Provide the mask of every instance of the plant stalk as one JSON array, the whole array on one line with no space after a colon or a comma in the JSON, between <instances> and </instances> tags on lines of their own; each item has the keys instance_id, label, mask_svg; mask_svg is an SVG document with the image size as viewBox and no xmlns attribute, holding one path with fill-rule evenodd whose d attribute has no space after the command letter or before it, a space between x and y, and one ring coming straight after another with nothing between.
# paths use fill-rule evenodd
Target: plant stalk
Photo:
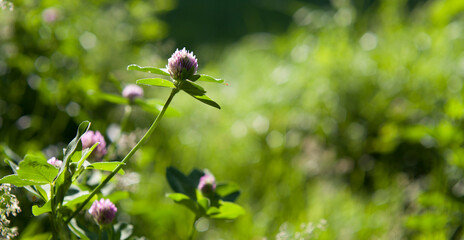
<instances>
[{"instance_id":1,"label":"plant stalk","mask_svg":"<svg viewBox=\"0 0 464 240\"><path fill-rule=\"evenodd\" d=\"M58 237L58 227L56 223L57 223L57 214L55 196L55 188L53 183L51 184L50 185L50 192L51 210L51 216L50 214L52 228L53 236L52 240L53 238L54 240L57 235Z\"/></svg>"},{"instance_id":2,"label":"plant stalk","mask_svg":"<svg viewBox=\"0 0 464 240\"><path fill-rule=\"evenodd\" d=\"M200 218L196 216L195 217L193 223L191 227L191 232L190 230L189 238L187 239L192 240L193 240L197 237L196 236L197 231L195 225L196 221Z\"/></svg>"}]
</instances>

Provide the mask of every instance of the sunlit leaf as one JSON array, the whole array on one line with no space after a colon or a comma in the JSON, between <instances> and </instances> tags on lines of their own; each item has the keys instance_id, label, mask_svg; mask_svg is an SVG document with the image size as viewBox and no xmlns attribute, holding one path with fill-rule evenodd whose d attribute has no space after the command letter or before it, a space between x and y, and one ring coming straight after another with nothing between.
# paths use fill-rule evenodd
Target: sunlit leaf
<instances>
[{"instance_id":1,"label":"sunlit leaf","mask_svg":"<svg viewBox=\"0 0 464 240\"><path fill-rule=\"evenodd\" d=\"M206 95L202 94L204 95L193 95L189 93L191 96L200 101L206 104L216 108L221 109L221 107L213 100Z\"/></svg>"},{"instance_id":2,"label":"sunlit leaf","mask_svg":"<svg viewBox=\"0 0 464 240\"><path fill-rule=\"evenodd\" d=\"M218 219L230 219L228 220L235 219L244 214L245 214L245 210L240 206L234 203L222 201L220 201L220 205L219 208L209 208L212 210L208 210L207 213L211 218Z\"/></svg>"},{"instance_id":3,"label":"sunlit leaf","mask_svg":"<svg viewBox=\"0 0 464 240\"><path fill-rule=\"evenodd\" d=\"M181 193L170 193L166 195L166 196L171 199L175 202L177 203L185 206L195 213L197 216L200 212L197 203L186 195Z\"/></svg>"},{"instance_id":4,"label":"sunlit leaf","mask_svg":"<svg viewBox=\"0 0 464 240\"><path fill-rule=\"evenodd\" d=\"M117 167L122 164L126 165L125 164L120 162L95 162L86 167L86 169L94 169L106 171L112 171ZM119 174L124 175L124 172L121 168L118 172Z\"/></svg>"},{"instance_id":5,"label":"sunlit leaf","mask_svg":"<svg viewBox=\"0 0 464 240\"><path fill-rule=\"evenodd\" d=\"M52 183L54 179L57 175L59 170L47 162L47 160L43 158L37 156L31 155L26 155L25 159L19 163L18 176L23 179L31 181L40 182L44 184Z\"/></svg>"},{"instance_id":6,"label":"sunlit leaf","mask_svg":"<svg viewBox=\"0 0 464 240\"><path fill-rule=\"evenodd\" d=\"M150 67L146 66L147 67L142 67L138 65L134 64L132 64L127 67L127 70L133 70L150 73L162 75L169 76L171 75L167 72L167 70L162 69L154 67Z\"/></svg>"},{"instance_id":7,"label":"sunlit leaf","mask_svg":"<svg viewBox=\"0 0 464 240\"><path fill-rule=\"evenodd\" d=\"M42 198L42 200L47 201L49 200L50 189L50 185L42 185L44 186L39 185L35 185L35 187L34 187L38 194L38 196Z\"/></svg>"},{"instance_id":8,"label":"sunlit leaf","mask_svg":"<svg viewBox=\"0 0 464 240\"><path fill-rule=\"evenodd\" d=\"M234 202L236 199L240 194L240 189L238 185L234 183L230 182L228 183L223 183L217 184L215 192L218 194L223 201L227 201Z\"/></svg>"},{"instance_id":9,"label":"sunlit leaf","mask_svg":"<svg viewBox=\"0 0 464 240\"><path fill-rule=\"evenodd\" d=\"M204 89L204 88L197 84L190 81L184 81L181 86L182 90L183 90L188 93L192 95L202 95L207 92Z\"/></svg>"},{"instance_id":10,"label":"sunlit leaf","mask_svg":"<svg viewBox=\"0 0 464 240\"><path fill-rule=\"evenodd\" d=\"M7 183L14 185L17 187L20 187L32 185L41 185L49 183L46 181L35 181L23 179L17 175L15 173L14 175L10 175L6 176L1 179L0 180L0 184Z\"/></svg>"},{"instance_id":11,"label":"sunlit leaf","mask_svg":"<svg viewBox=\"0 0 464 240\"><path fill-rule=\"evenodd\" d=\"M47 201L44 205L40 207L36 205L35 204L32 208L32 212L34 216L38 216L45 213L51 212L51 201Z\"/></svg>"},{"instance_id":12,"label":"sunlit leaf","mask_svg":"<svg viewBox=\"0 0 464 240\"><path fill-rule=\"evenodd\" d=\"M14 174L17 174L17 169L18 171L19 167L15 162L20 162L21 160L22 159L7 146L5 145L1 145L3 153L8 157L3 160L10 166ZM40 189L36 189L34 188L29 185L40 186L36 184L27 184L28 185L23 185L24 188L31 193L41 198L46 201L47 200L48 200L47 196L40 192ZM26 184L27 182L28 181L22 181L22 183L20 182L16 182L17 185L14 185L19 187L18 185ZM13 178L9 180L16 181L15 177L11 177Z\"/></svg>"},{"instance_id":13,"label":"sunlit leaf","mask_svg":"<svg viewBox=\"0 0 464 240\"><path fill-rule=\"evenodd\" d=\"M224 80L215 78L204 74L199 74L201 75L195 75L194 80L192 78L192 81L198 81L209 82L218 83L222 84L227 85Z\"/></svg>"},{"instance_id":14,"label":"sunlit leaf","mask_svg":"<svg viewBox=\"0 0 464 240\"><path fill-rule=\"evenodd\" d=\"M81 239L84 240L89 240L90 238L86 235L86 231L79 225L75 219L72 219L68 225L73 233ZM87 233L90 233L88 230Z\"/></svg>"},{"instance_id":15,"label":"sunlit leaf","mask_svg":"<svg viewBox=\"0 0 464 240\"><path fill-rule=\"evenodd\" d=\"M86 200L86 199L90 194L90 192L88 191L81 191L71 195L65 196L64 200L63 205L69 207L73 207L81 203Z\"/></svg>"},{"instance_id":16,"label":"sunlit leaf","mask_svg":"<svg viewBox=\"0 0 464 240\"><path fill-rule=\"evenodd\" d=\"M79 169L88 158L96 147L100 144L97 141L92 147L84 149L85 150L80 151L76 151L74 155L73 156L73 162L78 162L77 168Z\"/></svg>"},{"instance_id":17,"label":"sunlit leaf","mask_svg":"<svg viewBox=\"0 0 464 240\"><path fill-rule=\"evenodd\" d=\"M205 92L204 88L197 84L190 81L184 81L181 86L182 90L198 100L206 104L214 107L220 109L220 107L217 103L207 96L205 95L206 91Z\"/></svg>"},{"instance_id":18,"label":"sunlit leaf","mask_svg":"<svg viewBox=\"0 0 464 240\"><path fill-rule=\"evenodd\" d=\"M175 88L175 85L171 82L168 80L160 78L146 78L144 79L140 79L136 81L137 84L141 84L145 85L154 86L164 87Z\"/></svg>"},{"instance_id":19,"label":"sunlit leaf","mask_svg":"<svg viewBox=\"0 0 464 240\"><path fill-rule=\"evenodd\" d=\"M207 210L206 214L208 215L212 215L219 214L220 212L219 208L217 207L211 207Z\"/></svg>"},{"instance_id":20,"label":"sunlit leaf","mask_svg":"<svg viewBox=\"0 0 464 240\"><path fill-rule=\"evenodd\" d=\"M211 203L210 199L206 197L197 189L196 191L197 201L198 205L203 208L204 211L208 210L209 206L210 208Z\"/></svg>"}]
</instances>

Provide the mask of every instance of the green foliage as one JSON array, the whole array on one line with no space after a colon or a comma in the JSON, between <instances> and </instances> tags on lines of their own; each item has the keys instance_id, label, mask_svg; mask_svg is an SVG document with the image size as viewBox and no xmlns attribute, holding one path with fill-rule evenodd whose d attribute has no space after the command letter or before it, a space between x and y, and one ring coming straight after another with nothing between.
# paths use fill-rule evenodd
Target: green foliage
<instances>
[{"instance_id":1,"label":"green foliage","mask_svg":"<svg viewBox=\"0 0 464 240\"><path fill-rule=\"evenodd\" d=\"M117 167L120 165L124 165L124 163L118 162L96 162L87 166L86 169L94 169L108 171L112 171ZM124 172L121 168L118 172L119 174L124 175Z\"/></svg>"},{"instance_id":2,"label":"green foliage","mask_svg":"<svg viewBox=\"0 0 464 240\"><path fill-rule=\"evenodd\" d=\"M135 64L132 64L127 67L127 70L133 70L150 73L155 74L163 75L166 76L170 76L169 72L167 72L167 70L162 69L154 67L142 67Z\"/></svg>"},{"instance_id":3,"label":"green foliage","mask_svg":"<svg viewBox=\"0 0 464 240\"><path fill-rule=\"evenodd\" d=\"M32 208L32 212L34 216L38 216L42 214L51 212L52 211L51 206L51 201L47 201L44 205L39 207L38 205L34 205Z\"/></svg>"},{"instance_id":4,"label":"green foliage","mask_svg":"<svg viewBox=\"0 0 464 240\"><path fill-rule=\"evenodd\" d=\"M235 219L244 214L245 214L245 212L243 208L238 205L233 203L220 200L218 206L219 207L212 207L208 208L206 214L210 217L216 219L226 219L228 220Z\"/></svg>"},{"instance_id":5,"label":"green foliage","mask_svg":"<svg viewBox=\"0 0 464 240\"><path fill-rule=\"evenodd\" d=\"M147 78L145 79L140 79L136 81L138 85L139 84L143 84L147 85L164 87L175 88L175 85L171 82L167 80L159 78Z\"/></svg>"},{"instance_id":6,"label":"green foliage","mask_svg":"<svg viewBox=\"0 0 464 240\"><path fill-rule=\"evenodd\" d=\"M233 183L224 183L218 184L217 190L210 194L206 195L202 193L197 188L200 179L205 173L195 168L187 177L177 169L171 166L166 169L166 177L170 186L176 193L167 194L166 196L175 202L186 207L195 214L195 219L198 219L202 217L207 217L215 219L233 220L245 214L244 208L232 202L239 196L240 192L237 185Z\"/></svg>"},{"instance_id":7,"label":"green foliage","mask_svg":"<svg viewBox=\"0 0 464 240\"><path fill-rule=\"evenodd\" d=\"M8 183L19 187L31 185L39 185L50 184L53 182L59 171L58 169L47 163L46 159L42 157L30 155L26 155L23 161L20 162L19 167L16 174L7 176L1 179L0 178L0 183Z\"/></svg>"},{"instance_id":8,"label":"green foliage","mask_svg":"<svg viewBox=\"0 0 464 240\"><path fill-rule=\"evenodd\" d=\"M193 77L195 78L190 80L195 81L200 81L209 82L218 83L222 84L227 85L224 80L220 79L217 79L210 76L203 74L199 74L201 75L196 75Z\"/></svg>"},{"instance_id":9,"label":"green foliage","mask_svg":"<svg viewBox=\"0 0 464 240\"><path fill-rule=\"evenodd\" d=\"M220 109L220 106L212 99L205 95L206 91L203 87L193 82L192 81L201 81L219 83L224 83L224 81L220 79L216 79L210 76L202 74L203 75L194 75L191 81L189 80L180 81L172 80L170 81L165 79L159 78L150 78L140 79L135 82L138 84L142 84L146 85L173 88L177 88L184 91L199 101L216 108ZM133 70L150 73L157 74L165 75L169 76L169 73L165 70L153 67L142 67L132 64L127 67L128 70ZM190 73L187 75L191 75L194 73ZM193 71L193 68L190 69Z\"/></svg>"},{"instance_id":10,"label":"green foliage","mask_svg":"<svg viewBox=\"0 0 464 240\"><path fill-rule=\"evenodd\" d=\"M41 197L44 202L41 206L36 205L32 206L32 215L37 216L50 212L53 226L53 238L71 238L65 227L65 217L71 220L69 209L76 209L78 205L82 205L86 201L96 200L97 196L93 195L88 191L82 191L78 185L70 185L79 178L84 170L93 169L107 171L113 171L119 166L125 164L120 162L100 162L90 163L86 161L93 151L100 143L96 143L91 147L80 151L76 151L78 146L82 147L80 139L88 130L91 122L85 121L79 125L76 136L68 145L64 150L63 155L64 159L59 169L47 162L45 156L28 154L17 166L12 160L7 160L15 174L6 176L0 179L0 183L5 183L12 184L18 187L24 187L29 191ZM126 239L132 235L132 225L123 223L115 225L113 230L108 230L112 234L116 233L115 238L111 237L111 239ZM69 225L71 230L76 236L87 239L87 233L82 233L74 222ZM123 198L127 198L127 194L115 193L109 197L114 201ZM123 175L124 171L121 169L117 172ZM44 191L44 187L48 187L48 191ZM109 240L109 234L104 237ZM6 146L6 152L10 151ZM85 184L78 184L84 187Z\"/></svg>"},{"instance_id":11,"label":"green foliage","mask_svg":"<svg viewBox=\"0 0 464 240\"><path fill-rule=\"evenodd\" d=\"M207 92L200 86L199 85L189 81L190 80L187 80L181 84L181 89L196 99L206 104L214 107L220 109L220 106L214 101L204 94Z\"/></svg>"},{"instance_id":12,"label":"green foliage","mask_svg":"<svg viewBox=\"0 0 464 240\"><path fill-rule=\"evenodd\" d=\"M165 116L183 116L162 121L157 134L124 167L126 174L110 182L115 189L126 192L126 196L99 194L98 198L114 196L124 219L134 225L134 234L153 239L186 239L186 222L205 209L210 209L207 230L199 233L199 239L275 239L283 225L288 227L286 232L298 232L300 224L327 219L326 230L317 235L319 239L462 239L464 186L463 115L463 1L318 1L308 5L303 1L268 1L201 4L182 1L100 1L60 2L54 1L16 1L14 11L3 11L0 17L2 46L0 50L0 118L1 154L6 160L0 171L1 181L23 186L37 199L32 213L48 212L49 190L17 172L25 153L43 152L47 157L63 155L64 141L73 138L79 123L87 119L92 121L92 128L102 132L116 150L108 156L108 161L118 161L132 143L160 111L167 93L162 88L146 88L145 99L136 99L131 103L121 96L122 87L138 79L169 76L166 70L140 66L165 66L172 50L185 45L198 55L200 70L228 80L229 86L225 88L209 83L225 83L221 80L197 74L185 86L185 94L178 94ZM179 182L178 190L186 187L189 191L168 194L171 199L162 198L168 190L165 177L167 166L174 166L184 172L195 167L211 169L220 179L230 179L242 188L238 199L237 186L218 184L216 192L224 203L236 200L247 212L232 222L218 221L211 217L217 209L195 190L198 183ZM65 203L64 213L75 210L80 200L109 172L79 168L87 165L78 146L68 163L81 176L70 180L79 187L62 195ZM32 218L24 212L16 217L21 239L49 238L50 229L47 218ZM98 231L97 225L84 230L86 219L79 218L70 223L76 233L89 238L84 232ZM205 93L206 88L210 97L221 103L222 111L205 111L206 107L191 99L189 95L214 107L218 107ZM23 209L31 209L30 195L18 193ZM118 124L129 105L133 110L125 125ZM142 64L129 73L123 68L133 61ZM60 169L59 186L65 186L66 170ZM173 201L187 206L188 212Z\"/></svg>"}]
</instances>

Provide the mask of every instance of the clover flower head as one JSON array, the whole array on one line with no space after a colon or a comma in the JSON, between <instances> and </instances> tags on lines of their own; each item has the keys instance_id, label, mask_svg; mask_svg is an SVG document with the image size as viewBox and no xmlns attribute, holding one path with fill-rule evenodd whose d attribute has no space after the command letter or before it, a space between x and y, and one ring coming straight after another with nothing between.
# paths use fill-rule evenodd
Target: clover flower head
<instances>
[{"instance_id":1,"label":"clover flower head","mask_svg":"<svg viewBox=\"0 0 464 240\"><path fill-rule=\"evenodd\" d=\"M184 48L181 50L176 49L176 50L168 60L168 64L166 67L172 78L176 80L183 80L187 79L196 74L198 67L198 63L196 58L193 52L189 52Z\"/></svg>"},{"instance_id":2,"label":"clover flower head","mask_svg":"<svg viewBox=\"0 0 464 240\"><path fill-rule=\"evenodd\" d=\"M216 187L215 177L208 171L205 171L205 175L202 176L199 181L198 188L203 194L208 194L215 191Z\"/></svg>"},{"instance_id":3,"label":"clover flower head","mask_svg":"<svg viewBox=\"0 0 464 240\"><path fill-rule=\"evenodd\" d=\"M81 140L83 149L89 148L93 146L95 143L99 142L99 144L94 150L91 155L92 156L98 161L101 161L104 155L106 155L107 151L106 146L106 142L104 138L100 132L98 131L94 132L92 131L87 131L83 136L82 134Z\"/></svg>"},{"instance_id":4,"label":"clover flower head","mask_svg":"<svg viewBox=\"0 0 464 240\"><path fill-rule=\"evenodd\" d=\"M113 220L117 211L117 209L115 205L108 199L103 198L99 200L95 200L90 209L89 208L89 213L92 215L96 222L100 225L110 224Z\"/></svg>"},{"instance_id":5,"label":"clover flower head","mask_svg":"<svg viewBox=\"0 0 464 240\"><path fill-rule=\"evenodd\" d=\"M142 88L141 87L134 84L130 84L125 87L122 92L123 97L127 98L132 101L137 97L143 97L144 92Z\"/></svg>"},{"instance_id":6,"label":"clover flower head","mask_svg":"<svg viewBox=\"0 0 464 240\"><path fill-rule=\"evenodd\" d=\"M57 159L56 157L53 157L49 159L48 158L47 163L48 163L52 165L57 168L60 168L62 164L62 161Z\"/></svg>"}]
</instances>

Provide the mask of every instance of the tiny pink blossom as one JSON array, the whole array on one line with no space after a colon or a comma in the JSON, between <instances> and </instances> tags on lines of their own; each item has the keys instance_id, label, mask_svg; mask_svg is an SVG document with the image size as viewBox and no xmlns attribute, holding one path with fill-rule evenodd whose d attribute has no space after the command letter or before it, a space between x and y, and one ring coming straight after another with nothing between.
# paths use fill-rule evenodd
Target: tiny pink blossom
<instances>
[{"instance_id":1,"label":"tiny pink blossom","mask_svg":"<svg viewBox=\"0 0 464 240\"><path fill-rule=\"evenodd\" d=\"M216 187L215 177L210 173L207 171L205 171L205 175L202 176L199 181L198 188L203 194L207 194L215 191Z\"/></svg>"},{"instance_id":2,"label":"tiny pink blossom","mask_svg":"<svg viewBox=\"0 0 464 240\"><path fill-rule=\"evenodd\" d=\"M122 92L123 97L127 98L132 101L134 98L138 97L142 97L144 93L142 88L141 87L134 84L130 84L125 87Z\"/></svg>"},{"instance_id":3,"label":"tiny pink blossom","mask_svg":"<svg viewBox=\"0 0 464 240\"><path fill-rule=\"evenodd\" d=\"M57 168L60 168L62 164L62 161L57 159L56 157L53 157L49 159L48 158L47 163L48 163L52 165Z\"/></svg>"},{"instance_id":4,"label":"tiny pink blossom","mask_svg":"<svg viewBox=\"0 0 464 240\"><path fill-rule=\"evenodd\" d=\"M90 209L89 208L89 213L92 215L96 222L100 225L110 224L113 220L117 211L117 210L116 206L108 199L103 199L103 198L99 200L95 200Z\"/></svg>"},{"instance_id":5,"label":"tiny pink blossom","mask_svg":"<svg viewBox=\"0 0 464 240\"><path fill-rule=\"evenodd\" d=\"M99 142L99 144L93 151L91 156L94 156L95 160L100 161L101 161L104 155L106 155L107 151L106 146L106 142L104 138L100 132L98 131L94 132L92 131L87 131L83 136L82 134L81 140L83 149L84 149L92 147L95 143Z\"/></svg>"}]
</instances>

